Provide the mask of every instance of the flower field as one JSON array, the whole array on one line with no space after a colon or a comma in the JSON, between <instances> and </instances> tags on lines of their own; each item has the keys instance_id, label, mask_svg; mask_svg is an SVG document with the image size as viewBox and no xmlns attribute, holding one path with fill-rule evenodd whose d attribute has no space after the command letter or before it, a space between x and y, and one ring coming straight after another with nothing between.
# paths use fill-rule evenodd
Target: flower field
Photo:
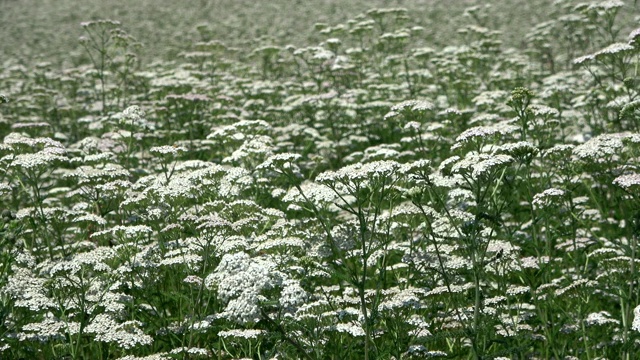
<instances>
[{"instance_id":1,"label":"flower field","mask_svg":"<svg viewBox=\"0 0 640 360\"><path fill-rule=\"evenodd\" d=\"M319 15L330 1L306 13L322 20L308 27L293 19L265 36L255 36L235 4L236 16L216 25L172 22L158 32L176 32L165 48L135 33L149 34L149 25L97 17L76 20L72 14L48 47L39 41L11 47L10 36L0 38L0 359L106 359L135 360L186 359L639 359L640 353L640 8L634 1L552 1L532 10L531 24L509 22L505 6L460 1L451 17L422 17L429 2L416 0L388 7L365 7L373 2L353 1L349 18L335 8L332 17ZM8 0L0 1L0 12L19 9ZM70 31L75 41L68 49L60 46ZM171 8L153 10L171 19ZM202 0L202 7L222 3ZM249 14L261 12L245 3Z\"/></svg>"}]
</instances>

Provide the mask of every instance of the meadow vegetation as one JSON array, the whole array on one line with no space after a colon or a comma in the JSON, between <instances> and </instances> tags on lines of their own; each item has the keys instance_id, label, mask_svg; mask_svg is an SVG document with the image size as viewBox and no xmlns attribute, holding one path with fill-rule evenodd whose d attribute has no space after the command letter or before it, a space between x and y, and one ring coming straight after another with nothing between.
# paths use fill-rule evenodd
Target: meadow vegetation
<instances>
[{"instance_id":1,"label":"meadow vegetation","mask_svg":"<svg viewBox=\"0 0 640 360\"><path fill-rule=\"evenodd\" d=\"M443 10L446 2L413 1L349 3L348 12L335 2L289 4L309 16L255 24L246 17L279 12L265 2L233 2L218 22L199 22L176 15L213 16L223 1L199 1L201 12L140 2L157 19L167 19L165 26L134 19L124 6L115 15L99 8L85 18L75 19L86 5L77 5L47 46L36 28L17 43L8 30L0 40L0 341L0 359L427 359L637 359L640 355L640 253L640 31L635 1L563 1L508 8L521 2L459 2L451 15ZM15 3L0 0L0 17L25 28ZM43 14L59 2L24 12ZM319 22L304 25L310 16Z\"/></svg>"}]
</instances>

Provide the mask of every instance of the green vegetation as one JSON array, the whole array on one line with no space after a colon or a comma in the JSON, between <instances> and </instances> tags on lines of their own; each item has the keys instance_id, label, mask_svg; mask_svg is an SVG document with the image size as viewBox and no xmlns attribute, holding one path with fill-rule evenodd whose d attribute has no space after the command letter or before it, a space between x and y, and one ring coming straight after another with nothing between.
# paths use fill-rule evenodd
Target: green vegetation
<instances>
[{"instance_id":1,"label":"green vegetation","mask_svg":"<svg viewBox=\"0 0 640 360\"><path fill-rule=\"evenodd\" d=\"M638 240L640 230L640 33L637 4L630 2L501 2L488 6L461 2L447 11L448 1L428 1L366 2L245 2L201 1L189 3L138 2L132 4L0 1L3 30L0 52L0 359L425 359L636 359L640 354L640 298Z\"/></svg>"}]
</instances>

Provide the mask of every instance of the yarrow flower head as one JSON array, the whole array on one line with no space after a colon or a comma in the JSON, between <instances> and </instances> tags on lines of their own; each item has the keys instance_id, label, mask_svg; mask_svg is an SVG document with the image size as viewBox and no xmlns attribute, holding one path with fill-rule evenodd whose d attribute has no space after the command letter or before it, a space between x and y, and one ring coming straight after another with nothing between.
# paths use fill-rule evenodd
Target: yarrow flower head
<instances>
[{"instance_id":1,"label":"yarrow flower head","mask_svg":"<svg viewBox=\"0 0 640 360\"><path fill-rule=\"evenodd\" d=\"M537 147L531 143L526 141L521 141L516 143L510 143L502 145L498 147L497 152L503 153L512 156L520 162L525 163L529 161L539 153L539 151Z\"/></svg>"},{"instance_id":2,"label":"yarrow flower head","mask_svg":"<svg viewBox=\"0 0 640 360\"><path fill-rule=\"evenodd\" d=\"M634 318L632 324L632 329L638 332L640 332L640 305L639 305L635 307L633 311L634 315Z\"/></svg>"},{"instance_id":3,"label":"yarrow flower head","mask_svg":"<svg viewBox=\"0 0 640 360\"><path fill-rule=\"evenodd\" d=\"M622 133L616 133L612 134L604 134L597 136L578 146L573 149L573 153L578 159L589 162L596 163L606 163L610 162L612 157L616 156L617 152L624 146L623 140L629 135Z\"/></svg>"},{"instance_id":4,"label":"yarrow flower head","mask_svg":"<svg viewBox=\"0 0 640 360\"><path fill-rule=\"evenodd\" d=\"M473 141L478 142L482 142L500 135L506 135L514 132L519 129L517 126L508 124L497 124L493 125L473 127L466 130L457 137L454 145L450 148L453 150L460 148L465 144Z\"/></svg>"},{"instance_id":5,"label":"yarrow flower head","mask_svg":"<svg viewBox=\"0 0 640 360\"><path fill-rule=\"evenodd\" d=\"M590 326L598 326L610 324L618 324L619 321L611 317L610 313L606 311L600 311L598 312L590 313L585 320L586 324Z\"/></svg>"},{"instance_id":6,"label":"yarrow flower head","mask_svg":"<svg viewBox=\"0 0 640 360\"><path fill-rule=\"evenodd\" d=\"M327 331L328 330L332 330L341 333L345 333L350 335L354 337L365 337L365 332L360 324L352 323L347 324L339 323L339 324L328 327Z\"/></svg>"},{"instance_id":7,"label":"yarrow flower head","mask_svg":"<svg viewBox=\"0 0 640 360\"><path fill-rule=\"evenodd\" d=\"M290 311L305 303L308 299L308 295L306 291L301 287L299 281L291 279L283 281L283 287L279 301L281 306L285 309L290 310Z\"/></svg>"},{"instance_id":8,"label":"yarrow flower head","mask_svg":"<svg viewBox=\"0 0 640 360\"><path fill-rule=\"evenodd\" d=\"M26 147L32 150L43 150L48 148L55 149L59 149L55 151L60 153L64 152L64 145L58 141L52 139L47 137L38 137L32 138L19 133L9 133L4 139L4 144L9 145L15 149L18 149Z\"/></svg>"},{"instance_id":9,"label":"yarrow flower head","mask_svg":"<svg viewBox=\"0 0 640 360\"><path fill-rule=\"evenodd\" d=\"M0 183L0 197L8 194L12 191L12 187L9 185L5 183Z\"/></svg>"},{"instance_id":10,"label":"yarrow flower head","mask_svg":"<svg viewBox=\"0 0 640 360\"><path fill-rule=\"evenodd\" d=\"M573 60L574 65L584 65L594 60L601 61L607 58L614 56L624 55L633 52L634 48L631 44L627 43L614 43L592 54L587 55L579 57Z\"/></svg>"},{"instance_id":11,"label":"yarrow flower head","mask_svg":"<svg viewBox=\"0 0 640 360\"><path fill-rule=\"evenodd\" d=\"M299 160L302 156L298 154L292 153L281 153L270 156L267 160L257 166L256 165L256 170L273 170L279 172L290 169L297 170L293 172L298 172L295 165L295 161Z\"/></svg>"},{"instance_id":12,"label":"yarrow flower head","mask_svg":"<svg viewBox=\"0 0 640 360\"><path fill-rule=\"evenodd\" d=\"M555 188L545 189L543 192L537 194L533 196L532 204L535 209L543 209L548 207L557 208L558 204L564 197L566 193L564 190Z\"/></svg>"},{"instance_id":13,"label":"yarrow flower head","mask_svg":"<svg viewBox=\"0 0 640 360\"><path fill-rule=\"evenodd\" d=\"M218 336L222 338L250 339L256 339L260 336L265 333L265 330L253 329L233 329L231 330L227 330L218 332Z\"/></svg>"},{"instance_id":14,"label":"yarrow flower head","mask_svg":"<svg viewBox=\"0 0 640 360\"><path fill-rule=\"evenodd\" d=\"M207 349L198 347L178 347L180 348L175 348L170 351L170 354L174 356L166 359L174 359L176 355L186 354L186 358L199 358L210 359L212 355L211 351ZM155 359L146 359L139 359L142 360L157 360ZM134 360L136 359L131 359Z\"/></svg>"},{"instance_id":15,"label":"yarrow flower head","mask_svg":"<svg viewBox=\"0 0 640 360\"><path fill-rule=\"evenodd\" d=\"M640 174L632 173L634 174L628 174L622 175L613 180L613 184L617 185L627 191L634 191L632 190L638 191L640 188Z\"/></svg>"},{"instance_id":16,"label":"yarrow flower head","mask_svg":"<svg viewBox=\"0 0 640 360\"><path fill-rule=\"evenodd\" d=\"M122 24L118 21L109 19L103 19L99 20L82 22L80 24L83 28L87 28L103 26L109 26L116 27L121 25Z\"/></svg>"},{"instance_id":17,"label":"yarrow flower head","mask_svg":"<svg viewBox=\"0 0 640 360\"><path fill-rule=\"evenodd\" d=\"M428 111L432 110L435 108L434 104L429 101L425 100L407 100L391 107L391 111L384 116L385 120L396 117L400 115L419 114Z\"/></svg>"},{"instance_id":18,"label":"yarrow flower head","mask_svg":"<svg viewBox=\"0 0 640 360\"><path fill-rule=\"evenodd\" d=\"M104 164L106 165L90 166L80 166L72 172L64 175L67 178L71 178L76 179L78 185L91 185L104 184L115 181L127 179L131 175L129 171L119 165L113 164Z\"/></svg>"},{"instance_id":19,"label":"yarrow flower head","mask_svg":"<svg viewBox=\"0 0 640 360\"><path fill-rule=\"evenodd\" d=\"M123 111L115 115L113 119L117 120L118 124L125 126L127 130L134 131L138 131L147 129L151 130L155 128L153 124L145 119L146 114L138 105L134 105L127 108Z\"/></svg>"},{"instance_id":20,"label":"yarrow flower head","mask_svg":"<svg viewBox=\"0 0 640 360\"><path fill-rule=\"evenodd\" d=\"M84 330L90 334L95 334L95 340L101 342L112 343L121 348L126 349L131 349L138 346L150 345L153 341L152 337L144 333L141 327L142 323L138 321L127 321L119 324L111 315L104 313L96 316Z\"/></svg>"},{"instance_id":21,"label":"yarrow flower head","mask_svg":"<svg viewBox=\"0 0 640 360\"><path fill-rule=\"evenodd\" d=\"M44 310L51 310L59 308L54 300L50 298L45 287L46 279L39 277L30 270L19 266L8 279L4 287L0 288L0 293L4 296L9 297L15 301L14 306L21 308L25 308L35 312L40 312ZM28 258L26 262L31 262Z\"/></svg>"},{"instance_id":22,"label":"yarrow flower head","mask_svg":"<svg viewBox=\"0 0 640 360\"><path fill-rule=\"evenodd\" d=\"M205 278L204 283L207 288L217 290L218 298L228 303L221 316L229 320L243 324L256 322L261 317L259 305L262 291L278 286L282 283L281 274L275 268L275 264L263 258L251 258L246 252L225 253L214 272Z\"/></svg>"},{"instance_id":23,"label":"yarrow flower head","mask_svg":"<svg viewBox=\"0 0 640 360\"><path fill-rule=\"evenodd\" d=\"M317 176L316 181L329 184L340 183L351 186L357 183L367 183L381 178L394 177L401 166L398 162L387 160L383 160L362 164L363 163L358 163L346 166L336 171L327 171Z\"/></svg>"},{"instance_id":24,"label":"yarrow flower head","mask_svg":"<svg viewBox=\"0 0 640 360\"><path fill-rule=\"evenodd\" d=\"M104 236L111 236L115 240L121 243L126 243L126 242L142 238L150 235L153 231L149 226L143 225L118 225L105 230L93 233L90 237L98 239Z\"/></svg>"},{"instance_id":25,"label":"yarrow flower head","mask_svg":"<svg viewBox=\"0 0 640 360\"><path fill-rule=\"evenodd\" d=\"M64 162L68 159L67 158L55 153L51 153L45 149L44 150L34 154L20 154L14 157L10 165L12 168L23 171L32 172L41 169L46 169L57 163Z\"/></svg>"},{"instance_id":26,"label":"yarrow flower head","mask_svg":"<svg viewBox=\"0 0 640 360\"><path fill-rule=\"evenodd\" d=\"M170 146L164 145L166 146L161 146L151 147L149 150L150 153L155 154L162 156L174 156L174 157L187 151L188 150L184 147L180 146Z\"/></svg>"},{"instance_id":27,"label":"yarrow flower head","mask_svg":"<svg viewBox=\"0 0 640 360\"><path fill-rule=\"evenodd\" d=\"M317 206L323 207L334 202L337 199L337 195L331 189L325 185L319 184L315 182L305 181L300 185L300 189L293 187L288 191L287 191L282 199L282 202L304 204L309 200Z\"/></svg>"},{"instance_id":28,"label":"yarrow flower head","mask_svg":"<svg viewBox=\"0 0 640 360\"><path fill-rule=\"evenodd\" d=\"M639 48L640 46L640 28L637 28L630 33L628 39L629 37L629 44L635 47L635 48Z\"/></svg>"},{"instance_id":29,"label":"yarrow flower head","mask_svg":"<svg viewBox=\"0 0 640 360\"><path fill-rule=\"evenodd\" d=\"M489 154L469 153L465 158L455 163L451 168L451 173L455 174L459 174L463 176L470 176L471 179L478 180L487 176L498 169L510 164L514 161L514 158L508 155L502 154L495 154L493 155Z\"/></svg>"},{"instance_id":30,"label":"yarrow flower head","mask_svg":"<svg viewBox=\"0 0 640 360\"><path fill-rule=\"evenodd\" d=\"M80 323L71 321L63 321L52 316L52 313L48 313L43 321L34 323L27 324L22 327L22 332L18 333L17 336L20 341L35 341L46 342L55 339L61 339L68 335L74 335L78 333L80 329Z\"/></svg>"}]
</instances>

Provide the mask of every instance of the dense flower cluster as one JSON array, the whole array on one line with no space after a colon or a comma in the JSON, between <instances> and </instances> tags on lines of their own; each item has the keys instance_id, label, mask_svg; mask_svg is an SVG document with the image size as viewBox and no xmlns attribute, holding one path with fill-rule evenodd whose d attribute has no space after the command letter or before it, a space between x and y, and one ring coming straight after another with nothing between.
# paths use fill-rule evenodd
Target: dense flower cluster
<instances>
[{"instance_id":1,"label":"dense flower cluster","mask_svg":"<svg viewBox=\"0 0 640 360\"><path fill-rule=\"evenodd\" d=\"M621 41L615 19L632 7L617 1L573 4L563 1L554 3L551 15L520 40L525 50L506 47L503 34L490 28L496 11L487 6L472 6L463 13L459 45L452 41L442 48L428 46L430 28L417 25L410 8L371 9L342 24L316 23L317 46L282 45L265 38L242 50L216 39L209 22L186 32L175 62L141 63L137 54L139 43L115 20L82 22L84 57L69 62L89 64L58 71L50 64L36 64L31 68L9 59L0 68L0 137L0 358L218 359L382 359L466 358L631 359L640 357L639 254L640 141L638 75L639 29Z\"/></svg>"}]
</instances>

